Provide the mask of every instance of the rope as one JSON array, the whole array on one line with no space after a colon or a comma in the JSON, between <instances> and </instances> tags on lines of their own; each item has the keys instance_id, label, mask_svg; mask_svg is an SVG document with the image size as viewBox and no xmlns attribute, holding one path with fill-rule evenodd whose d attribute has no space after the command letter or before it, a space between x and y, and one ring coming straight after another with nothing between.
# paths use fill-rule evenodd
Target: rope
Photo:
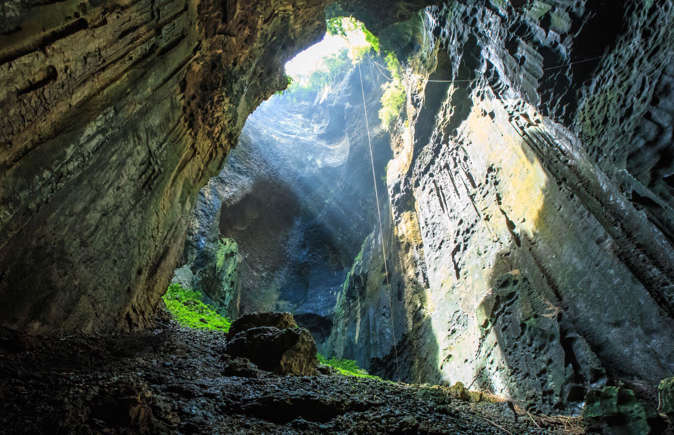
<instances>
[{"instance_id":1,"label":"rope","mask_svg":"<svg viewBox=\"0 0 674 435\"><path fill-rule=\"evenodd\" d=\"M427 82L438 83L449 83L468 82L472 82L478 80L476 79L472 79L470 80L427 80Z\"/></svg>"},{"instance_id":2,"label":"rope","mask_svg":"<svg viewBox=\"0 0 674 435\"><path fill-rule=\"evenodd\" d=\"M396 372L399 372L398 357L394 322L393 315L392 293L393 293L389 278L386 253L378 191L376 179L373 150L369 128L369 124L361 69L360 63L358 63L358 68L361 90L368 143L370 156L370 160L377 208L378 222L379 226L384 266L386 283L389 289L389 307L391 319L391 326L393 338L393 344ZM603 56L595 56L597 57L587 58L561 65L545 68L543 70L551 70L565 67L576 64L590 62L600 58ZM467 83L476 81L477 79L469 80L427 80L428 83Z\"/></svg>"},{"instance_id":3,"label":"rope","mask_svg":"<svg viewBox=\"0 0 674 435\"><path fill-rule=\"evenodd\" d=\"M542 70L545 71L563 68L566 67L577 64L585 63L594 61L603 57L604 56L596 56L594 57L582 59L568 63L550 67L543 68ZM449 83L472 82L478 79L473 79L471 80L427 80L427 82L432 83Z\"/></svg>"},{"instance_id":4,"label":"rope","mask_svg":"<svg viewBox=\"0 0 674 435\"><path fill-rule=\"evenodd\" d=\"M364 113L369 149L370 158L376 202L380 234L385 274L386 283L389 289L389 305L391 324L391 328L393 337L392 344L394 351L394 353L396 372L399 372L397 347L396 342L395 328L393 318L392 289L389 278L387 263L387 259L385 246L383 229L376 178L372 143L369 128L369 124L366 105L361 68L359 62L358 67L362 98L363 102Z\"/></svg>"},{"instance_id":5,"label":"rope","mask_svg":"<svg viewBox=\"0 0 674 435\"><path fill-rule=\"evenodd\" d=\"M576 64L584 63L593 61L601 58L604 56L595 56L595 57L583 59L566 64L558 65L557 66L549 67L543 69L544 71L549 70L557 69Z\"/></svg>"}]
</instances>

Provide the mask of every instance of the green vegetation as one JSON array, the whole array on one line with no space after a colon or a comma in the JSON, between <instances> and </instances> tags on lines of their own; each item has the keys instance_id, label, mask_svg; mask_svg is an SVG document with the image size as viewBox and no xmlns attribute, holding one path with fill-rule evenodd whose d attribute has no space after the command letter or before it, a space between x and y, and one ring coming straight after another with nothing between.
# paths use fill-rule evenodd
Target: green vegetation
<instances>
[{"instance_id":1,"label":"green vegetation","mask_svg":"<svg viewBox=\"0 0 674 435\"><path fill-rule=\"evenodd\" d=\"M381 108L379 112L379 117L385 130L390 130L394 122L398 117L403 106L406 100L406 93L401 74L401 65L394 53L388 53L385 58L388 70L391 74L392 80L384 85L384 92L381 98Z\"/></svg>"},{"instance_id":2,"label":"green vegetation","mask_svg":"<svg viewBox=\"0 0 674 435\"><path fill-rule=\"evenodd\" d=\"M217 247L215 251L215 270L212 270L210 274L207 274L194 286L200 289L222 288L225 299L218 302L223 306L228 307L233 303L234 296L237 292L239 279L239 270L240 258L238 252L238 244L233 238L223 238L217 241Z\"/></svg>"},{"instance_id":3,"label":"green vegetation","mask_svg":"<svg viewBox=\"0 0 674 435\"><path fill-rule=\"evenodd\" d=\"M287 85L285 89L280 90L275 93L277 95L285 95L289 90L292 86L294 82L294 80L291 76L287 75L285 75L285 78L287 82Z\"/></svg>"},{"instance_id":4,"label":"green vegetation","mask_svg":"<svg viewBox=\"0 0 674 435\"><path fill-rule=\"evenodd\" d=\"M173 318L182 326L198 329L204 329L228 332L231 324L230 320L217 313L214 308L204 303L202 300L203 295L198 291L184 288L179 284L171 284L163 298L166 305Z\"/></svg>"},{"instance_id":5,"label":"green vegetation","mask_svg":"<svg viewBox=\"0 0 674 435\"><path fill-rule=\"evenodd\" d=\"M296 79L289 78L289 85L287 89L281 93L282 96L291 98L293 101L311 99L318 93L337 84L347 73L352 67L352 63L349 57L349 50L344 49L334 55L323 57L324 68L315 70L307 77Z\"/></svg>"},{"instance_id":6,"label":"green vegetation","mask_svg":"<svg viewBox=\"0 0 674 435\"><path fill-rule=\"evenodd\" d=\"M222 269L225 264L225 259L229 258L238 253L238 246L237 242L233 239L229 238L223 238L218 241L218 248L216 254L216 265L217 269ZM237 262L230 262L228 269L232 269L236 268ZM228 270L228 275L230 271L232 271Z\"/></svg>"},{"instance_id":7,"label":"green vegetation","mask_svg":"<svg viewBox=\"0 0 674 435\"><path fill-rule=\"evenodd\" d=\"M338 293L338 297L337 306L340 306L346 294L349 287L349 283L354 272L354 270L362 261L363 254L369 239L369 236L362 241L360 249L353 262L351 268L348 272L342 285L342 290Z\"/></svg>"},{"instance_id":8,"label":"green vegetation","mask_svg":"<svg viewBox=\"0 0 674 435\"><path fill-rule=\"evenodd\" d=\"M378 38L367 29L363 23L352 17L335 16L326 20L328 34L344 38L347 42L347 48L333 55L323 58L321 67L305 77L289 81L289 87L281 94L294 101L311 99L327 88L333 87L356 64L362 61L365 55L372 52L381 54L380 42ZM385 57L386 65L392 80L383 86L379 116L383 127L389 131L397 119L406 101L406 90L403 83L401 63L393 52L388 52Z\"/></svg>"},{"instance_id":9,"label":"green vegetation","mask_svg":"<svg viewBox=\"0 0 674 435\"><path fill-rule=\"evenodd\" d=\"M346 42L346 48L332 55L323 57L319 62L319 67L308 75L289 79L289 86L285 91L281 91L281 95L288 97L294 100L311 99L317 94L335 85L351 70L354 65L361 61L366 54L372 51L379 53L379 39L369 31L363 23L352 17L335 17L327 20L327 34L342 37Z\"/></svg>"},{"instance_id":10,"label":"green vegetation","mask_svg":"<svg viewBox=\"0 0 674 435\"><path fill-rule=\"evenodd\" d=\"M335 368L341 375L350 376L373 379L383 381L383 379L377 376L371 375L365 370L359 367L354 360L338 359L332 358L328 359L318 352L317 357L320 363Z\"/></svg>"},{"instance_id":11,"label":"green vegetation","mask_svg":"<svg viewBox=\"0 0 674 435\"><path fill-rule=\"evenodd\" d=\"M364 46L355 47L356 53L359 55L351 56L355 64L356 63L361 60L364 55L371 50L375 50L376 54L380 52L380 43L378 38L366 28L366 26L361 22L352 17L340 16L342 17L334 17L327 20L327 33L333 35L340 36L347 38L354 32L362 32L363 35L367 44Z\"/></svg>"}]
</instances>

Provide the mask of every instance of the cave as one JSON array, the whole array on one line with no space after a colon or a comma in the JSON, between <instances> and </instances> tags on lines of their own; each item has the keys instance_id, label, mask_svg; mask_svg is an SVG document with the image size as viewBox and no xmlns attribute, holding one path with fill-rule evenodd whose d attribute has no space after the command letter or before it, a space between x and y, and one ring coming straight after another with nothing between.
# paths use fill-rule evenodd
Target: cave
<instances>
[{"instance_id":1,"label":"cave","mask_svg":"<svg viewBox=\"0 0 674 435\"><path fill-rule=\"evenodd\" d=\"M616 4L602 0L347 0L267 1L160 0L42 1L9 0L0 5L0 281L0 423L8 433L186 433L240 432L471 433L671 433L674 408L674 143L674 2L631 0ZM319 90L288 82L285 63L334 30L341 17L361 28L370 46ZM180 309L202 309L188 326L172 317L175 303ZM223 320L216 329L203 329L211 317Z\"/></svg>"}]
</instances>

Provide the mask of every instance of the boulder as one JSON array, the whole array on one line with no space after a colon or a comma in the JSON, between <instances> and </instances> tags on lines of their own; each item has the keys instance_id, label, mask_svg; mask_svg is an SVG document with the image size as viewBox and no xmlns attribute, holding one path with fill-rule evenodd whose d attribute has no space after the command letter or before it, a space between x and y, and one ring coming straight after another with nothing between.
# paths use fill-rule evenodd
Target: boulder
<instances>
[{"instance_id":1,"label":"boulder","mask_svg":"<svg viewBox=\"0 0 674 435\"><path fill-rule=\"evenodd\" d=\"M304 375L316 375L318 363L316 356L316 348L315 341L307 329L297 327L291 313L256 313L245 316L233 323L230 332L230 339L225 348L225 352L231 356L247 358L261 369L279 374Z\"/></svg>"},{"instance_id":2,"label":"boulder","mask_svg":"<svg viewBox=\"0 0 674 435\"><path fill-rule=\"evenodd\" d=\"M230 339L242 331L261 326L267 326L280 329L293 328L297 328L298 326L292 314L287 312L257 312L244 315L232 323L228 336Z\"/></svg>"},{"instance_id":3,"label":"boulder","mask_svg":"<svg viewBox=\"0 0 674 435\"><path fill-rule=\"evenodd\" d=\"M269 374L261 370L254 364L246 358L237 357L233 358L229 355L225 355L223 359L223 374L226 376L232 376L252 378L260 378Z\"/></svg>"},{"instance_id":4,"label":"boulder","mask_svg":"<svg viewBox=\"0 0 674 435\"><path fill-rule=\"evenodd\" d=\"M232 356L247 358L262 369L280 374L305 375L317 375L316 345L309 331L303 328L292 328L280 329L268 326L260 326L240 332L233 337L224 350Z\"/></svg>"}]
</instances>

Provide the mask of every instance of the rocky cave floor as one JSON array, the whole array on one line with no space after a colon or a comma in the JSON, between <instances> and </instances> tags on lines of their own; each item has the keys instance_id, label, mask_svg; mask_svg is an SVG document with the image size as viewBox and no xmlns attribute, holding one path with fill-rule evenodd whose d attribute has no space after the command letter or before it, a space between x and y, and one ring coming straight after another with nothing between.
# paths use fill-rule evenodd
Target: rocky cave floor
<instances>
[{"instance_id":1,"label":"rocky cave floor","mask_svg":"<svg viewBox=\"0 0 674 435\"><path fill-rule=\"evenodd\" d=\"M329 374L314 376L281 376L262 371L245 359L231 357L223 352L227 337L221 333L180 328L167 320L154 330L128 335L104 336L71 336L47 339L14 335L0 330L0 432L9 433L317 433L477 433L481 434L578 433L583 432L581 418L534 416L500 401L473 401L449 388L388 382Z\"/></svg>"}]
</instances>

